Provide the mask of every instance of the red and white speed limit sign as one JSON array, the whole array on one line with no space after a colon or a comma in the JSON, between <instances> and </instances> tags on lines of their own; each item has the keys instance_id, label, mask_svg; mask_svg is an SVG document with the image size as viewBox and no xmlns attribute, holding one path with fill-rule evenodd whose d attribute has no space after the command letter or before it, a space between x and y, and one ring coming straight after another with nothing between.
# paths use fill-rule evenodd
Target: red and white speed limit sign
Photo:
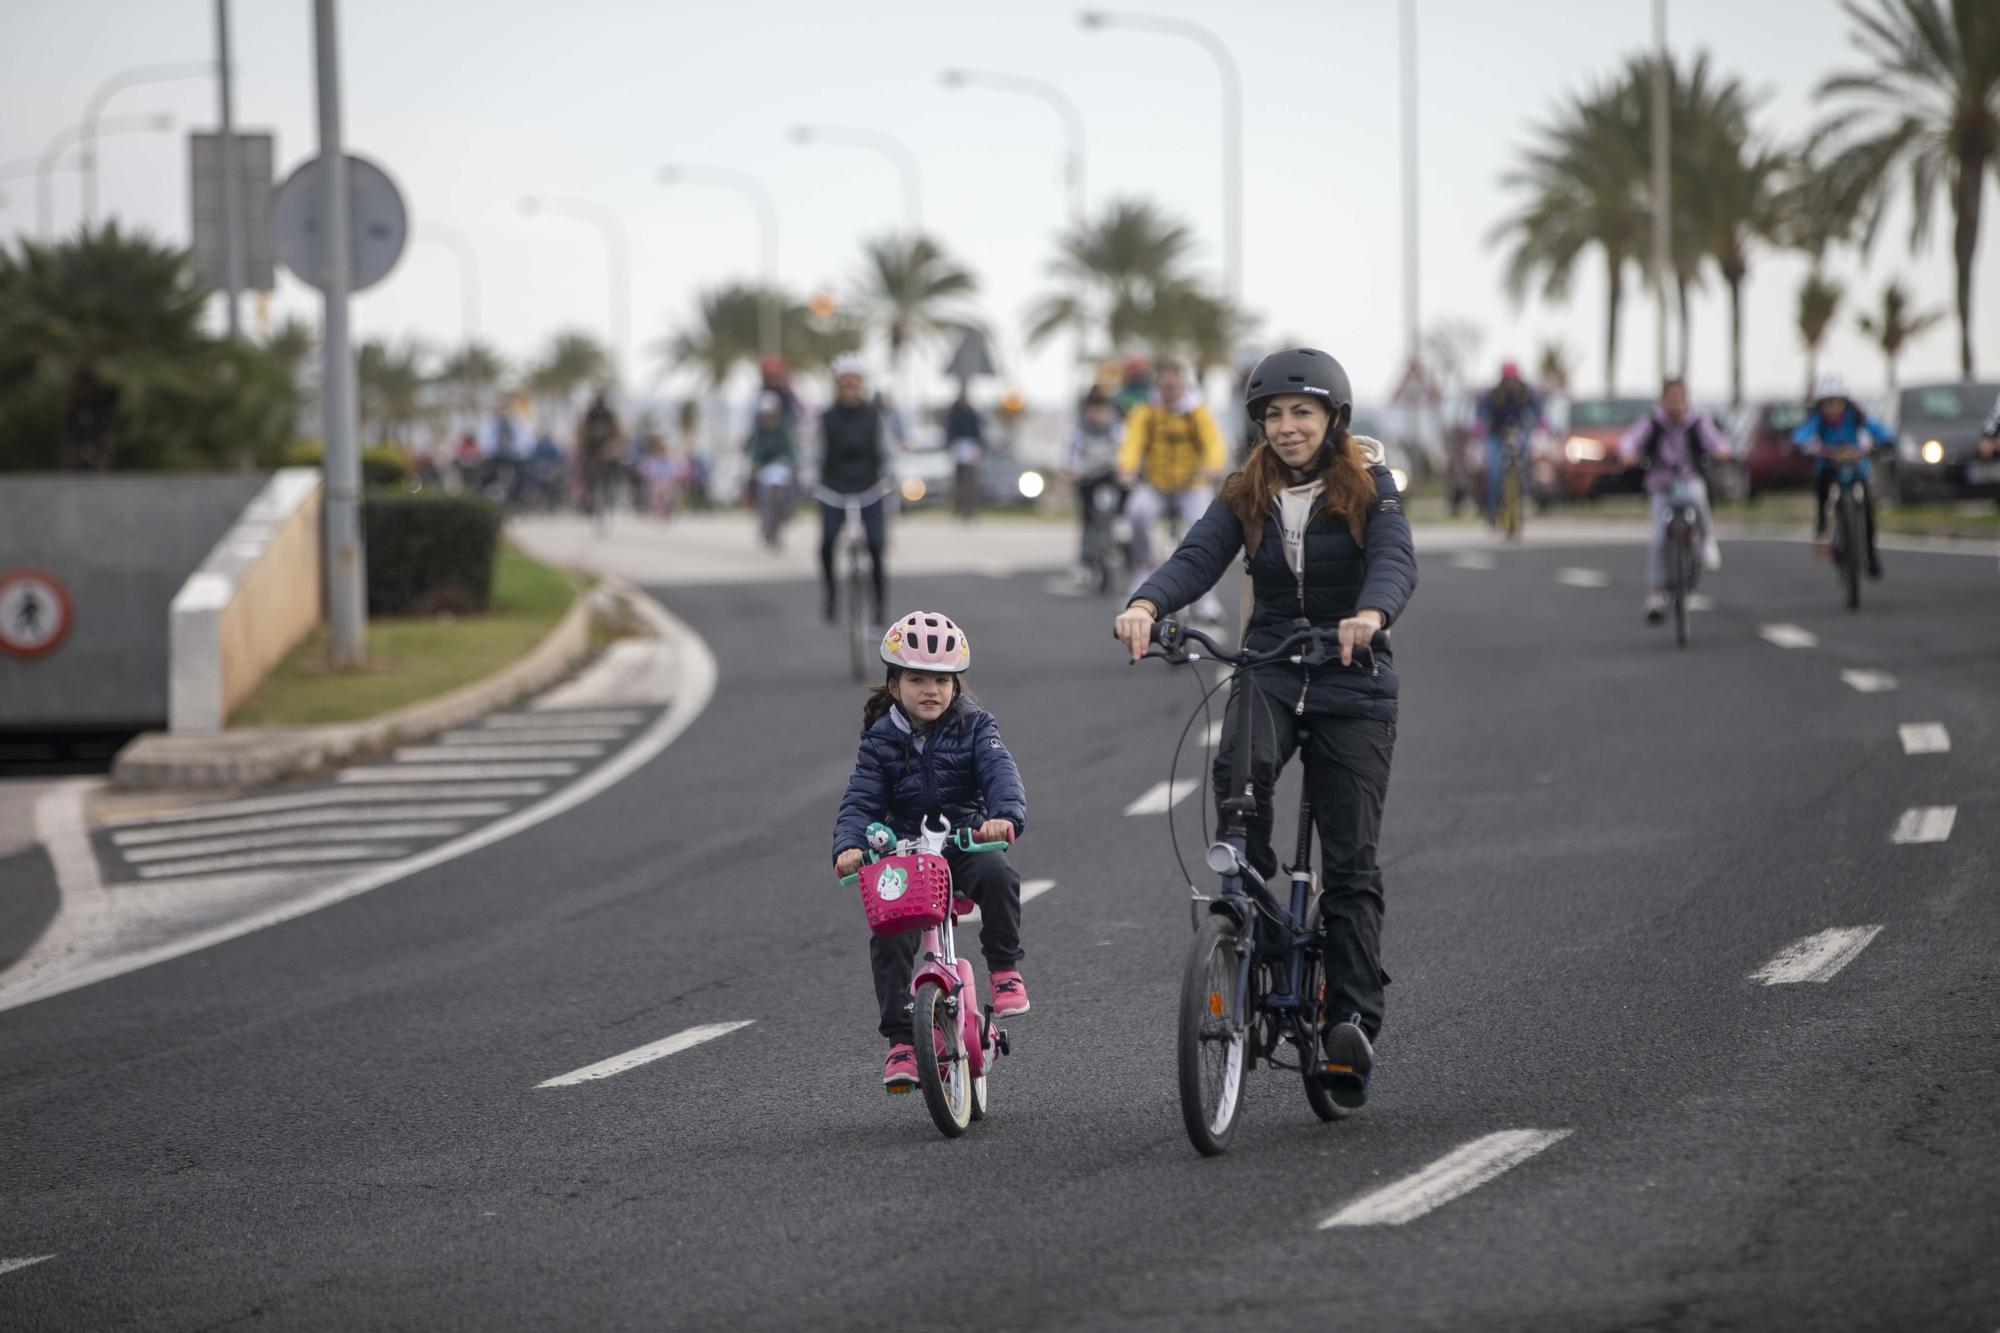
<instances>
[{"instance_id":1,"label":"red and white speed limit sign","mask_svg":"<svg viewBox=\"0 0 2000 1333\"><path fill-rule=\"evenodd\" d=\"M34 570L15 570L0 574L0 649L21 658L37 658L56 650L66 635L71 625L71 606L66 590L53 576Z\"/></svg>"}]
</instances>

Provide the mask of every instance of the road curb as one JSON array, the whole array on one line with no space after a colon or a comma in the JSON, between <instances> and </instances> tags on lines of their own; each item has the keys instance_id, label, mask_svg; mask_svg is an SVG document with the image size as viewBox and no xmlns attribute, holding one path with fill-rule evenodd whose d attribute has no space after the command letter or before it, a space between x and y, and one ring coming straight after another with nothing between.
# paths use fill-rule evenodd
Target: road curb
<instances>
[{"instance_id":1,"label":"road curb","mask_svg":"<svg viewBox=\"0 0 2000 1333\"><path fill-rule=\"evenodd\" d=\"M382 717L362 722L298 728L265 728L207 735L144 734L126 746L113 763L113 785L128 790L216 790L260 786L330 767L356 756L384 750L401 741L416 740L453 728L550 686L567 674L588 652L592 596L582 592L555 627L529 653L483 679Z\"/></svg>"}]
</instances>

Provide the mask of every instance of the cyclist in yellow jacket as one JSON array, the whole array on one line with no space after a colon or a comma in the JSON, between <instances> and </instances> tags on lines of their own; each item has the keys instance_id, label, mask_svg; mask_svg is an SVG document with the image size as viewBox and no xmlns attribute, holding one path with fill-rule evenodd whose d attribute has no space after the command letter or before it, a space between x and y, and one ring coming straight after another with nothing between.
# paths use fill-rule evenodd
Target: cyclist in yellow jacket
<instances>
[{"instance_id":1,"label":"cyclist in yellow jacket","mask_svg":"<svg viewBox=\"0 0 2000 1333\"><path fill-rule=\"evenodd\" d=\"M1158 562L1154 549L1154 528L1162 517L1169 519L1174 543L1207 508L1227 467L1227 445L1198 388L1191 385L1185 367L1171 359L1156 363L1156 392L1152 400L1135 406L1126 417L1118 465L1121 479L1132 488L1125 512L1133 524L1133 553L1139 582L1148 577ZM1196 617L1218 624L1224 619L1220 600L1210 591L1196 608Z\"/></svg>"}]
</instances>

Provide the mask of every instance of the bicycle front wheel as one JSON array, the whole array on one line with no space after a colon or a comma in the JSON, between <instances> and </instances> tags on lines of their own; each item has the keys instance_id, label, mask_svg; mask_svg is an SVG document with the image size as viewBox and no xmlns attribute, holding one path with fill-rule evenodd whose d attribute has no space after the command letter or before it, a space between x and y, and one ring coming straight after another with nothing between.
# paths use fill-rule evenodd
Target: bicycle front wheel
<instances>
[{"instance_id":1,"label":"bicycle front wheel","mask_svg":"<svg viewBox=\"0 0 2000 1333\"><path fill-rule=\"evenodd\" d=\"M857 560L850 568L846 586L847 601L846 614L849 641L851 674L856 683L867 680L870 652L869 633L865 608L867 596L867 579Z\"/></svg>"},{"instance_id":2,"label":"bicycle front wheel","mask_svg":"<svg viewBox=\"0 0 2000 1333\"><path fill-rule=\"evenodd\" d=\"M1247 1044L1247 1015L1239 1013L1238 980L1241 945L1237 923L1223 915L1206 916L1192 941L1184 973L1179 1016L1178 1065L1180 1102L1186 1129L1193 1146L1204 1156L1217 1156L1227 1149L1239 1117Z\"/></svg>"},{"instance_id":3,"label":"bicycle front wheel","mask_svg":"<svg viewBox=\"0 0 2000 1333\"><path fill-rule=\"evenodd\" d=\"M1687 530L1684 528L1676 532L1673 547L1673 580L1672 597L1677 647L1684 649L1688 641L1688 600L1692 579L1693 552L1691 538Z\"/></svg>"},{"instance_id":4,"label":"bicycle front wheel","mask_svg":"<svg viewBox=\"0 0 2000 1333\"><path fill-rule=\"evenodd\" d=\"M1837 507L1838 544L1837 552L1844 591L1844 604L1850 612L1858 610L1860 600L1861 554L1860 528L1851 491L1843 488Z\"/></svg>"},{"instance_id":5,"label":"bicycle front wheel","mask_svg":"<svg viewBox=\"0 0 2000 1333\"><path fill-rule=\"evenodd\" d=\"M1522 486L1520 468L1509 462L1503 481L1503 494L1501 524L1503 535L1509 539L1518 539L1522 526Z\"/></svg>"},{"instance_id":6,"label":"bicycle front wheel","mask_svg":"<svg viewBox=\"0 0 2000 1333\"><path fill-rule=\"evenodd\" d=\"M1307 1015L1307 1029L1299 1052L1305 1092L1311 1109L1321 1121L1330 1122L1347 1118L1351 1113L1333 1101L1330 1089L1319 1079L1317 1071L1325 1059L1319 1048L1320 1035L1326 1025L1324 965L1316 954L1308 953L1304 970L1304 993L1314 998Z\"/></svg>"},{"instance_id":7,"label":"bicycle front wheel","mask_svg":"<svg viewBox=\"0 0 2000 1333\"><path fill-rule=\"evenodd\" d=\"M964 1135L971 1119L973 1095L961 1024L951 999L936 982L925 982L916 990L913 1021L920 1090L935 1124L948 1138Z\"/></svg>"}]
</instances>

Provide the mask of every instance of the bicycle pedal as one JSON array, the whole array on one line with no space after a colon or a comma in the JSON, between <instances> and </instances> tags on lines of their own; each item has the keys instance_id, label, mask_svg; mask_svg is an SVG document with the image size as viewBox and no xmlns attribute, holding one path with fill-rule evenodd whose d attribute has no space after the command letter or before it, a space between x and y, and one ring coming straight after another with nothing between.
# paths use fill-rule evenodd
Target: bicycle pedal
<instances>
[{"instance_id":1,"label":"bicycle pedal","mask_svg":"<svg viewBox=\"0 0 2000 1333\"><path fill-rule=\"evenodd\" d=\"M905 1084L896 1086L884 1086L885 1094L892 1097L906 1095L915 1090L916 1084Z\"/></svg>"},{"instance_id":2,"label":"bicycle pedal","mask_svg":"<svg viewBox=\"0 0 2000 1333\"><path fill-rule=\"evenodd\" d=\"M1321 1073L1333 1074L1352 1075L1354 1071L1352 1065L1339 1065L1328 1063L1320 1065Z\"/></svg>"}]
</instances>

